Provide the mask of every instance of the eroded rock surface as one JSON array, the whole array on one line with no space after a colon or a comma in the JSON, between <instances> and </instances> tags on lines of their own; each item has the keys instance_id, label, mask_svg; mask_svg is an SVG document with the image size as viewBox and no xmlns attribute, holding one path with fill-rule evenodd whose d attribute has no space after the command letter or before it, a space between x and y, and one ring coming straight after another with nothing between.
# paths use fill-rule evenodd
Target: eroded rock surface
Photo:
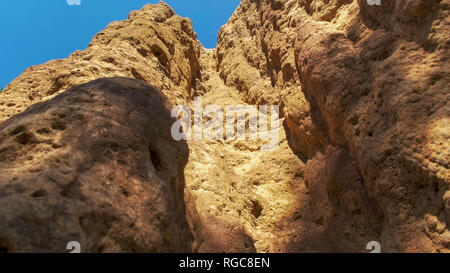
<instances>
[{"instance_id":1,"label":"eroded rock surface","mask_svg":"<svg viewBox=\"0 0 450 273\"><path fill-rule=\"evenodd\" d=\"M170 135L171 119L168 100L156 89L140 81L122 78L111 78L98 80L75 87L48 101L34 105L26 111L4 122L0 128L0 247L10 252L67 252L66 246L69 241L81 242L82 252L190 252L192 236L187 223L183 199L184 179L183 171L188 159L188 148L185 142L175 142Z\"/></svg>"},{"instance_id":2,"label":"eroded rock surface","mask_svg":"<svg viewBox=\"0 0 450 273\"><path fill-rule=\"evenodd\" d=\"M306 192L302 178L304 165L294 154L289 147L282 126L279 132L280 146L274 151L266 151L260 148L266 141L258 140L251 141L221 140L189 141L190 156L186 171L186 187L189 192L189 199L194 205L197 225L193 230L198 230L195 250L201 252L280 252L284 251L297 227L302 223L296 209L296 200ZM225 84L216 70L215 50L210 50L201 55L200 61L202 68L202 85L205 91L202 97L203 105L216 105L224 109L229 105L248 105L240 98L238 90ZM268 120L267 115L259 113L259 120ZM276 120L281 124L283 120Z\"/></svg>"},{"instance_id":3,"label":"eroded rock surface","mask_svg":"<svg viewBox=\"0 0 450 273\"><path fill-rule=\"evenodd\" d=\"M365 252L368 241L380 241L383 252L448 252L450 247L450 179L449 36L449 1L382 0L382 6L369 6L365 0L243 0L231 19L219 32L217 49L205 50L197 40L189 20L178 16L166 4L148 5L141 10L132 12L126 21L112 23L96 36L86 50L74 52L67 58L28 68L0 94L0 202L0 216L0 246L7 245L11 251L65 251L59 246L70 238L83 240L87 251L160 252ZM192 108L194 97L202 97L204 105L278 105L281 110L280 147L275 151L261 151L262 141L209 140L180 143L171 141L169 111L172 104L183 104ZM55 239L48 243L38 240L44 233ZM92 81L101 78L118 76L136 79L115 79ZM28 240L18 241L32 233Z\"/></svg>"},{"instance_id":4,"label":"eroded rock surface","mask_svg":"<svg viewBox=\"0 0 450 273\"><path fill-rule=\"evenodd\" d=\"M2 98L0 102L0 121L23 111L29 106L40 101L49 99L73 86L89 82L98 78L113 77L127 77L145 81L160 90L173 102L181 104L191 97L196 81L200 74L198 60L202 46L198 41L190 20L179 16L165 3L161 2L156 5L148 4L138 11L131 12L128 19L120 22L116 21L111 23L94 37L86 50L73 52L67 59L49 61L44 64L27 68L25 72L7 86L2 93Z\"/></svg>"},{"instance_id":5,"label":"eroded rock surface","mask_svg":"<svg viewBox=\"0 0 450 273\"><path fill-rule=\"evenodd\" d=\"M239 89L248 101L279 101L283 107L292 147L306 162L305 182L311 192L311 203L318 205L314 209L318 223L324 226L327 234L338 231L333 241L337 251L349 251L349 242L355 250L362 249L369 236L382 242L384 251L449 251L449 217L447 197L450 183L449 158L449 66L448 61L449 1L382 1L382 6L369 6L366 1L292 1L288 0L252 1L244 0L229 22L219 33L218 56L218 68L226 83ZM338 221L339 216L351 221Z\"/></svg>"}]
</instances>

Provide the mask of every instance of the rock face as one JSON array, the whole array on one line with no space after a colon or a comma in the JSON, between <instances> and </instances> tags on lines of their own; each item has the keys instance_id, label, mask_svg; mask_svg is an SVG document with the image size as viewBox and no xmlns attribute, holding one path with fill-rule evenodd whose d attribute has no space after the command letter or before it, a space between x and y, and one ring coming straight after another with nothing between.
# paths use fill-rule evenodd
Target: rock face
<instances>
[{"instance_id":1,"label":"rock face","mask_svg":"<svg viewBox=\"0 0 450 273\"><path fill-rule=\"evenodd\" d=\"M227 24L219 31L217 49L205 50L197 40L189 20L178 16L166 4L148 5L141 10L132 12L126 21L112 23L96 36L86 50L75 52L67 58L29 68L0 93L0 248L13 252L63 252L68 241L81 241L84 252L365 252L368 241L380 241L383 252L450 252L450 177L449 36L449 1L381 0L382 6L369 6L365 0L243 0ZM172 105L183 104L192 108L194 97L202 96L203 105L279 105L281 112L280 146L277 151L261 151L262 141L213 140L174 142L170 134Z\"/></svg>"},{"instance_id":2,"label":"rock face","mask_svg":"<svg viewBox=\"0 0 450 273\"><path fill-rule=\"evenodd\" d=\"M324 226L329 235L337 230L334 251L361 250L369 237L380 240L384 251L449 251L449 224L448 195L450 180L449 163L449 67L448 63L449 1L382 1L382 6L369 6L366 1L248 1L244 0L229 22L219 33L218 56L218 68L226 83L239 89L248 100L253 102L268 101L279 102L286 107L284 113L293 149L306 161L305 181L311 193L311 201L317 223ZM294 92L289 91L292 85L296 88Z\"/></svg>"},{"instance_id":3,"label":"rock face","mask_svg":"<svg viewBox=\"0 0 450 273\"><path fill-rule=\"evenodd\" d=\"M301 175L305 166L293 153L289 147L284 130L280 129L280 147L274 151L261 151L261 145L265 142L260 140L251 141L221 140L189 141L190 156L186 169L187 205L190 204L190 215L194 215L191 221L196 237L193 251L204 252L280 252L285 250L286 241L290 239L302 222L297 213L297 198L306 194ZM248 105L239 97L239 91L225 84L216 70L216 50L208 50L200 59L204 91L202 98L204 105L217 105L224 109L225 105ZM260 113L259 120L267 120L267 116Z\"/></svg>"},{"instance_id":4,"label":"rock face","mask_svg":"<svg viewBox=\"0 0 450 273\"><path fill-rule=\"evenodd\" d=\"M80 241L83 252L163 252L190 251L191 234L187 223L183 199L184 179L183 171L188 159L187 143L173 141L170 135L171 118L167 100L160 92L140 81L122 78L111 78L98 80L72 88L51 100L34 105L26 111L4 122L0 128L0 238L0 246L10 252L66 252L66 244L70 241Z\"/></svg>"},{"instance_id":5,"label":"rock face","mask_svg":"<svg viewBox=\"0 0 450 273\"><path fill-rule=\"evenodd\" d=\"M113 22L107 26L105 30L95 36L86 50L73 52L68 58L61 60L54 60L42 65L30 67L21 75L4 89L0 106L0 122L15 114L22 112L29 106L40 101L49 99L73 86L89 82L98 78L113 77L124 77L133 78L144 81L159 89L173 102L180 104L184 103L195 89L196 80L200 75L198 60L202 46L198 41L189 19L178 17L167 4L162 2L157 5L147 5L142 10L131 12L127 20L120 22Z\"/></svg>"}]
</instances>

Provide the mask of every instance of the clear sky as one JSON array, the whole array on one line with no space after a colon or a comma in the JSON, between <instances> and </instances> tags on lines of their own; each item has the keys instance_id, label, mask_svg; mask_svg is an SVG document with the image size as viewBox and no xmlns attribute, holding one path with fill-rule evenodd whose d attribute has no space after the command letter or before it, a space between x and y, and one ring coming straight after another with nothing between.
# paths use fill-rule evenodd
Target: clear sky
<instances>
[{"instance_id":1,"label":"clear sky","mask_svg":"<svg viewBox=\"0 0 450 273\"><path fill-rule=\"evenodd\" d=\"M158 3L158 0L81 0L81 6L71 6L67 4L67 0L0 0L0 87L3 88L29 66L40 64L52 59L64 58L77 49L85 49L94 35L105 28L112 21L126 19L130 11L139 9L147 3ZM165 0L180 16L188 17L192 20L199 39L206 48L216 47L217 33L221 26L226 23L233 12L239 4L240 0Z\"/></svg>"}]
</instances>

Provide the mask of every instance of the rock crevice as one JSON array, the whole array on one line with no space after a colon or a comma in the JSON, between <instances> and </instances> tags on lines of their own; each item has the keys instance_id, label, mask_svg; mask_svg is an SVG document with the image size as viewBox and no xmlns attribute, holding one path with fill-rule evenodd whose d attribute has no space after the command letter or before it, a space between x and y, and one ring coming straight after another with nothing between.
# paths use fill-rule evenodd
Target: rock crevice
<instances>
[{"instance_id":1,"label":"rock crevice","mask_svg":"<svg viewBox=\"0 0 450 273\"><path fill-rule=\"evenodd\" d=\"M88 252L365 252L368 241L379 241L386 252L448 252L450 247L449 94L449 0L418 1L406 0L382 1L382 6L369 6L365 0L243 0L227 24L220 29L217 49L203 49L189 19L180 17L166 4L147 5L139 11L132 11L126 21L112 23L94 37L86 50L73 52L68 58L30 67L0 93L0 205L0 252L64 252L66 241L79 240ZM170 135L170 110L175 104L193 107L194 97L201 97L204 105L279 105L281 114L280 146L277 151L261 151L264 141L211 140L175 142Z\"/></svg>"}]
</instances>

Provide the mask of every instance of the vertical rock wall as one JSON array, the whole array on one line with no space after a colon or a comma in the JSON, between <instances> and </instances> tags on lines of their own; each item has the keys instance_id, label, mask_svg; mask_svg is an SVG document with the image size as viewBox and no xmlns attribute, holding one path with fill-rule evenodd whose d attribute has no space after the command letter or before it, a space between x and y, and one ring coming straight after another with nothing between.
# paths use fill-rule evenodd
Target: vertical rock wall
<instances>
[{"instance_id":1,"label":"vertical rock wall","mask_svg":"<svg viewBox=\"0 0 450 273\"><path fill-rule=\"evenodd\" d=\"M145 6L142 10L131 12L127 20L113 23L95 36L86 50L74 52L67 58L29 68L0 93L0 248L13 252L63 252L67 240L81 240L86 252L350 252L364 252L369 241L379 241L386 252L448 252L450 247L449 94L449 0L382 0L382 6L370 6L363 0L243 0L229 21L219 32L217 50L205 50L198 41L189 19L178 17L166 3ZM202 96L205 105L279 105L281 110L280 149L272 152L260 151L261 141L199 141L176 142L170 137L171 107L176 104L192 105L194 96Z\"/></svg>"},{"instance_id":2,"label":"vertical rock wall","mask_svg":"<svg viewBox=\"0 0 450 273\"><path fill-rule=\"evenodd\" d=\"M354 242L355 246L363 244L368 234L379 239L386 251L448 251L449 235L448 199L449 183L449 104L448 25L449 1L382 1L382 6L369 6L366 1L275 1L244 1L219 35L219 70L226 82L237 87L248 100L253 101L270 100L285 106L285 116L292 147L307 162L305 181L311 191L311 199L317 219L330 232L336 229L341 251L347 249L346 242ZM351 220L352 224L339 221L340 216ZM255 97L254 86L262 90ZM294 91L287 91L290 85L295 86Z\"/></svg>"}]
</instances>

